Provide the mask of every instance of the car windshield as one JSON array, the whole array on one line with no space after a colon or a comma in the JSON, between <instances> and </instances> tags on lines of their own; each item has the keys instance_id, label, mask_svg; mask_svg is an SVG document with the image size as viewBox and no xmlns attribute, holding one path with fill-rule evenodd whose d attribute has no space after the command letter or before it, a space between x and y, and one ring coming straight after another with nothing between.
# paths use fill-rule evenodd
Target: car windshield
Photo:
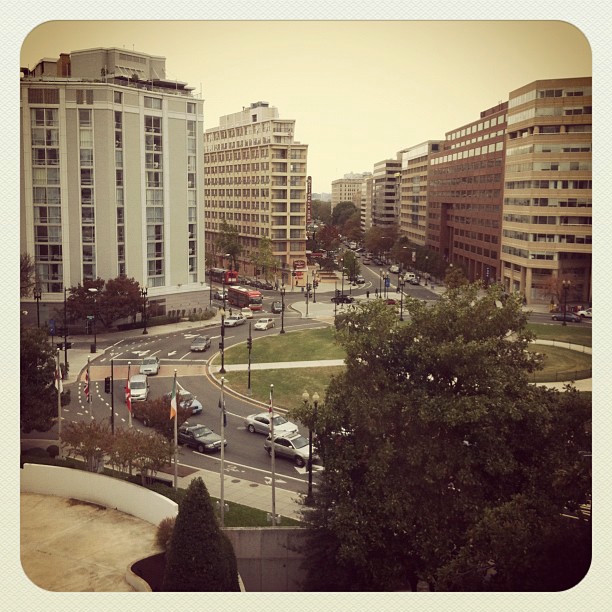
<instances>
[{"instance_id":1,"label":"car windshield","mask_svg":"<svg viewBox=\"0 0 612 612\"><path fill-rule=\"evenodd\" d=\"M145 384L144 382L131 382L130 385L130 389L138 390L139 389L144 389L146 385Z\"/></svg>"},{"instance_id":2,"label":"car windshield","mask_svg":"<svg viewBox=\"0 0 612 612\"><path fill-rule=\"evenodd\" d=\"M183 392L180 394L181 400L182 401L190 401L194 399L193 395L191 393L187 392Z\"/></svg>"},{"instance_id":3,"label":"car windshield","mask_svg":"<svg viewBox=\"0 0 612 612\"><path fill-rule=\"evenodd\" d=\"M263 302L263 298L261 297L257 297L255 298L251 298L250 301L251 304L262 304Z\"/></svg>"},{"instance_id":4,"label":"car windshield","mask_svg":"<svg viewBox=\"0 0 612 612\"><path fill-rule=\"evenodd\" d=\"M212 433L213 433L209 428L203 425L196 427L191 430L195 437L203 437Z\"/></svg>"},{"instance_id":5,"label":"car windshield","mask_svg":"<svg viewBox=\"0 0 612 612\"><path fill-rule=\"evenodd\" d=\"M308 445L308 440L302 436L298 436L300 437L293 438L291 441L292 445L293 443L294 448L298 449L303 448L303 447Z\"/></svg>"},{"instance_id":6,"label":"car windshield","mask_svg":"<svg viewBox=\"0 0 612 612\"><path fill-rule=\"evenodd\" d=\"M281 416L276 416L273 420L273 422L275 426L279 426L284 424L288 422L288 421Z\"/></svg>"},{"instance_id":7,"label":"car windshield","mask_svg":"<svg viewBox=\"0 0 612 612\"><path fill-rule=\"evenodd\" d=\"M143 365L152 365L156 363L156 359L154 358L143 359Z\"/></svg>"},{"instance_id":8,"label":"car windshield","mask_svg":"<svg viewBox=\"0 0 612 612\"><path fill-rule=\"evenodd\" d=\"M208 338L200 336L196 338L195 337L194 343L205 343L207 339Z\"/></svg>"}]
</instances>

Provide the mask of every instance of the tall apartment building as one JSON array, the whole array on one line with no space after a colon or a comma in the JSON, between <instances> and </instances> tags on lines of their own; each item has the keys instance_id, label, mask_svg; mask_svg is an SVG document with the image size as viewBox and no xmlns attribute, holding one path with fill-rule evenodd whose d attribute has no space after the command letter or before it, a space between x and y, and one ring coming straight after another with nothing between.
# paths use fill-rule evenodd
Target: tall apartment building
<instances>
[{"instance_id":1,"label":"tall apartment building","mask_svg":"<svg viewBox=\"0 0 612 612\"><path fill-rule=\"evenodd\" d=\"M399 217L399 195L398 190L400 182L401 160L395 159L386 159L375 164L372 179L372 188L371 211L372 225L383 228L397 225Z\"/></svg>"},{"instance_id":2,"label":"tall apartment building","mask_svg":"<svg viewBox=\"0 0 612 612\"><path fill-rule=\"evenodd\" d=\"M440 150L440 142L432 140L410 147L399 152L401 163L399 214L399 229L401 234L417 245L424 246L426 242L427 218L427 198L429 157Z\"/></svg>"},{"instance_id":3,"label":"tall apartment building","mask_svg":"<svg viewBox=\"0 0 612 612\"><path fill-rule=\"evenodd\" d=\"M370 176L362 180L360 191L360 226L362 231L365 232L369 230L372 226L372 194L373 178Z\"/></svg>"},{"instance_id":4,"label":"tall apartment building","mask_svg":"<svg viewBox=\"0 0 612 612\"><path fill-rule=\"evenodd\" d=\"M535 81L510 93L508 105L507 145L503 208L502 263L503 280L508 290L521 292L529 303L551 301L551 287L564 280L572 282L568 300L590 303L592 296L591 273L592 249L592 90L590 77Z\"/></svg>"},{"instance_id":5,"label":"tall apartment building","mask_svg":"<svg viewBox=\"0 0 612 612\"><path fill-rule=\"evenodd\" d=\"M191 311L199 305L205 276L203 238L203 194L199 179L203 176L203 103L185 83L165 78L165 58L117 48L95 48L63 54L58 60L44 59L32 70L21 68L21 211L20 230L21 250L33 256L44 303L63 301L63 289L97 278L132 277L148 288L150 312L162 314L169 310Z\"/></svg>"},{"instance_id":6,"label":"tall apartment building","mask_svg":"<svg viewBox=\"0 0 612 612\"><path fill-rule=\"evenodd\" d=\"M500 279L500 261L502 206L505 148L504 150L507 104L504 102L482 112L477 120L448 132L439 152L431 155L428 191L428 211L427 246L438 252L450 263L460 264L471 281L478 280L493 282Z\"/></svg>"},{"instance_id":7,"label":"tall apartment building","mask_svg":"<svg viewBox=\"0 0 612 612\"><path fill-rule=\"evenodd\" d=\"M360 190L363 179L372 175L368 171L360 174L352 173L345 174L343 178L332 181L332 193L331 208L333 212L335 206L341 202L351 202L356 193Z\"/></svg>"},{"instance_id":8,"label":"tall apartment building","mask_svg":"<svg viewBox=\"0 0 612 612\"><path fill-rule=\"evenodd\" d=\"M261 238L269 238L284 282L288 282L289 274L295 260L306 260L307 145L294 140L295 120L280 119L278 109L265 102L256 102L241 111L220 117L219 126L205 131L204 139L205 203L205 228L209 260L217 265L223 265L223 254L216 252L215 245L224 221L238 230L242 251L239 268L251 275L256 271L250 260L258 249Z\"/></svg>"}]
</instances>

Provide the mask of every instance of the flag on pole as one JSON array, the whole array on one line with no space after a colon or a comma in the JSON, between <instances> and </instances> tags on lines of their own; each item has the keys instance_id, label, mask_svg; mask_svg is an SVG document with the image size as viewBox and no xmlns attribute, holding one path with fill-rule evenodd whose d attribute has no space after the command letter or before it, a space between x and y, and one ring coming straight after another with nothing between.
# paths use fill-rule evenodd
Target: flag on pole
<instances>
[{"instance_id":1,"label":"flag on pole","mask_svg":"<svg viewBox=\"0 0 612 612\"><path fill-rule=\"evenodd\" d=\"M55 377L54 385L60 394L63 392L63 384L59 366L56 362Z\"/></svg>"},{"instance_id":2,"label":"flag on pole","mask_svg":"<svg viewBox=\"0 0 612 612\"><path fill-rule=\"evenodd\" d=\"M132 412L131 400L130 377L130 365L128 365L128 370L126 383L125 390L125 400L129 414L130 413Z\"/></svg>"},{"instance_id":3,"label":"flag on pole","mask_svg":"<svg viewBox=\"0 0 612 612\"><path fill-rule=\"evenodd\" d=\"M90 404L91 398L90 400L90 395L89 372L89 366L85 373L85 380L84 393L86 398L86 402Z\"/></svg>"},{"instance_id":4,"label":"flag on pole","mask_svg":"<svg viewBox=\"0 0 612 612\"><path fill-rule=\"evenodd\" d=\"M176 373L173 381L173 385L170 406L170 419L176 418L177 414L177 407L176 386Z\"/></svg>"},{"instance_id":5,"label":"flag on pole","mask_svg":"<svg viewBox=\"0 0 612 612\"><path fill-rule=\"evenodd\" d=\"M272 388L270 388L269 407L269 413L271 414L273 411L273 401Z\"/></svg>"},{"instance_id":6,"label":"flag on pole","mask_svg":"<svg viewBox=\"0 0 612 612\"><path fill-rule=\"evenodd\" d=\"M225 400L222 401L219 397L218 407L223 413L223 427L227 427L227 418L226 413Z\"/></svg>"}]
</instances>

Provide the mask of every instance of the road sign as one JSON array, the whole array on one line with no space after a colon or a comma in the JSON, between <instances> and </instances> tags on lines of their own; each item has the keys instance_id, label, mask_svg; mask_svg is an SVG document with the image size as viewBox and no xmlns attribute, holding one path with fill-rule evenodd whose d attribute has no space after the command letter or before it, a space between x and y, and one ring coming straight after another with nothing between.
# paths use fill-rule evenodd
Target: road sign
<instances>
[{"instance_id":1,"label":"road sign","mask_svg":"<svg viewBox=\"0 0 612 612\"><path fill-rule=\"evenodd\" d=\"M390 279L391 278L387 277L385 279L385 287L390 287Z\"/></svg>"},{"instance_id":2,"label":"road sign","mask_svg":"<svg viewBox=\"0 0 612 612\"><path fill-rule=\"evenodd\" d=\"M49 323L48 321L49 327L49 332L51 336L57 335L56 334L56 328L55 319L49 319Z\"/></svg>"}]
</instances>

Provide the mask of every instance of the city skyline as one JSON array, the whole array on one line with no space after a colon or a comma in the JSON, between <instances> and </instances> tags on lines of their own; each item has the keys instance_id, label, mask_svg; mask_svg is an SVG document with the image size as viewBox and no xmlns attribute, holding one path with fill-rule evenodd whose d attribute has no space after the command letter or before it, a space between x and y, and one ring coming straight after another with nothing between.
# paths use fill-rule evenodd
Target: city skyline
<instances>
[{"instance_id":1,"label":"city skyline","mask_svg":"<svg viewBox=\"0 0 612 612\"><path fill-rule=\"evenodd\" d=\"M151 22L93 21L71 22L54 21L41 24L28 34L21 49L21 66L33 68L40 59L82 49L101 47L117 47L166 57L166 77L189 83L204 100L204 129L218 126L220 116L236 112L261 99L278 108L283 117L296 120L295 140L309 145L308 174L312 176L314 193L331 193L331 182L351 172L371 172L375 162L394 157L399 150L430 139L443 139L446 132L472 121L479 112L506 100L510 91L537 79L591 76L591 52L587 39L576 27L561 21L376 21L301 21L155 21Z\"/></svg>"}]
</instances>

